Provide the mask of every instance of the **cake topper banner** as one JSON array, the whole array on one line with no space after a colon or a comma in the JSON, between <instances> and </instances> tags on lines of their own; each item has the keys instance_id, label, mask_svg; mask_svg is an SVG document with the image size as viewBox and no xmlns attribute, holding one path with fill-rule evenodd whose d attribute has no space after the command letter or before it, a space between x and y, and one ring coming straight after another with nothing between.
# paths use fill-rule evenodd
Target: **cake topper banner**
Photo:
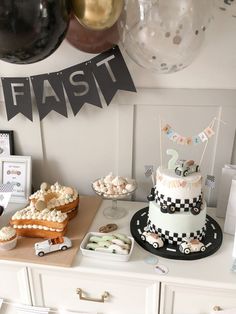
<instances>
[{"instance_id":1,"label":"cake topper banner","mask_svg":"<svg viewBox=\"0 0 236 314\"><path fill-rule=\"evenodd\" d=\"M19 113L21 113L33 122L32 107L31 84L39 114L41 121L49 113L53 110L67 118L66 95L75 116L86 102L95 106L103 108L99 94L99 88L108 106L118 90L122 90L136 92L135 86L126 64L118 46L115 47L93 58L88 61L57 72L33 76L29 78L19 77L1 77L8 121Z\"/></svg>"},{"instance_id":2,"label":"cake topper banner","mask_svg":"<svg viewBox=\"0 0 236 314\"><path fill-rule=\"evenodd\" d=\"M178 133L168 124L165 125L162 129L162 130L166 135L169 139L176 143L180 145L195 145L208 141L208 139L212 137L215 133L213 129L212 122L211 125L207 127L201 132L197 135L191 136L192 137L183 136Z\"/></svg>"}]
</instances>

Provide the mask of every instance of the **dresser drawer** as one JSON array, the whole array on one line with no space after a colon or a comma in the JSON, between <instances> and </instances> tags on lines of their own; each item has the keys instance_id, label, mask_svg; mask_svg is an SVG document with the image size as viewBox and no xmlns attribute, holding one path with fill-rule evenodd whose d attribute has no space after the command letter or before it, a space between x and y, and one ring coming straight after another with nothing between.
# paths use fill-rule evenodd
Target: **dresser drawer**
<instances>
[{"instance_id":1,"label":"dresser drawer","mask_svg":"<svg viewBox=\"0 0 236 314\"><path fill-rule=\"evenodd\" d=\"M103 314L158 314L158 309L159 283L152 281L137 279L130 279L120 276L106 276L94 274L77 273L70 271L59 272L51 270L33 269L30 270L30 277L33 301L34 305L49 307L55 309L64 309L76 311L96 311ZM99 302L106 291L109 295L103 302ZM78 289L81 289L81 295L77 294ZM81 299L81 296L89 299L87 300ZM93 301L88 298L97 299Z\"/></svg>"},{"instance_id":2,"label":"dresser drawer","mask_svg":"<svg viewBox=\"0 0 236 314\"><path fill-rule=\"evenodd\" d=\"M0 266L0 298L9 301L21 303L30 304L31 300L29 289L27 272L26 268L21 266L9 265L1 263Z\"/></svg>"},{"instance_id":3,"label":"dresser drawer","mask_svg":"<svg viewBox=\"0 0 236 314\"><path fill-rule=\"evenodd\" d=\"M208 314L212 311L215 306L219 306L224 309L236 308L236 290L223 289L215 288L209 288L189 285L171 284L161 284L161 309L160 314Z\"/></svg>"}]
</instances>

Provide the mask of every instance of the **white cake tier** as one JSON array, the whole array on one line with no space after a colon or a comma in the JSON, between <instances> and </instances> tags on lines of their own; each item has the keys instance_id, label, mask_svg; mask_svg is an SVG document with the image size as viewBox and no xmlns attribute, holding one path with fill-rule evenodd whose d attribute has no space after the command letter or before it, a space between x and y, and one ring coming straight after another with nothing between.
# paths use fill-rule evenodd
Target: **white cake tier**
<instances>
[{"instance_id":1,"label":"white cake tier","mask_svg":"<svg viewBox=\"0 0 236 314\"><path fill-rule=\"evenodd\" d=\"M158 196L165 199L170 198L174 203L176 199L181 200L192 200L199 197L201 195L202 183L202 177L200 173L193 173L185 177L181 177L176 175L174 170L158 168L156 174L156 182L155 191Z\"/></svg>"},{"instance_id":2,"label":"white cake tier","mask_svg":"<svg viewBox=\"0 0 236 314\"><path fill-rule=\"evenodd\" d=\"M204 229L206 221L206 203L204 202L202 206L202 209L198 215L194 215L189 212L177 212L173 214L166 213L162 213L158 204L154 201L149 202L149 213L148 224L155 230L151 230L164 235L169 235L177 237L192 237L199 238L198 235L201 236Z\"/></svg>"}]
</instances>

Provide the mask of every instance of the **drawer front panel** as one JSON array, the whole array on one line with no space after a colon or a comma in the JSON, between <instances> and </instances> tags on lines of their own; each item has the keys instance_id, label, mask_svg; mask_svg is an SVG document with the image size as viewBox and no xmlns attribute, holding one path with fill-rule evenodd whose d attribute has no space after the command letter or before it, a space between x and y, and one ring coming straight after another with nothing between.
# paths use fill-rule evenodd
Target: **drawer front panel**
<instances>
[{"instance_id":1,"label":"drawer front panel","mask_svg":"<svg viewBox=\"0 0 236 314\"><path fill-rule=\"evenodd\" d=\"M169 284L162 284L161 293L161 309L160 314L208 314L212 311L215 306L219 306L224 309L236 308L236 290L221 289L215 288L210 288L187 285Z\"/></svg>"},{"instance_id":2,"label":"drawer front panel","mask_svg":"<svg viewBox=\"0 0 236 314\"><path fill-rule=\"evenodd\" d=\"M0 298L4 299L8 301L30 304L31 303L31 299L29 289L27 272L26 268L17 266L11 265L0 264Z\"/></svg>"},{"instance_id":3,"label":"drawer front panel","mask_svg":"<svg viewBox=\"0 0 236 314\"><path fill-rule=\"evenodd\" d=\"M35 305L49 307L55 309L60 309L62 308L75 311L96 311L103 314L158 314L159 283L144 280L130 279L119 277L75 273L71 272L60 272L32 269L30 274L33 297L33 301ZM76 292L79 287L82 291L82 296L86 298L91 298L100 299L105 291L109 293L109 297L104 303L82 300Z\"/></svg>"},{"instance_id":4,"label":"drawer front panel","mask_svg":"<svg viewBox=\"0 0 236 314\"><path fill-rule=\"evenodd\" d=\"M0 312L2 314L11 314L16 313L16 309L14 305L14 304L7 303L7 304L3 302Z\"/></svg>"}]
</instances>

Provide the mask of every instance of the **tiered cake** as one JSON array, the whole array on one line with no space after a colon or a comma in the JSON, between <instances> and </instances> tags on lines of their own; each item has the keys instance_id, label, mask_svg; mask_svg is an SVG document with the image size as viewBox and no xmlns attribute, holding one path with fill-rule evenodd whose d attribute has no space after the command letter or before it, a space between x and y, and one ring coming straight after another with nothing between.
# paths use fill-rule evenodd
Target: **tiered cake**
<instances>
[{"instance_id":1,"label":"tiered cake","mask_svg":"<svg viewBox=\"0 0 236 314\"><path fill-rule=\"evenodd\" d=\"M132 218L130 223L131 233L136 241L146 250L154 254L171 259L192 260L203 258L215 253L221 245L222 241L222 232L220 227L216 221L206 213L206 205L203 195L203 180L197 164L192 160L180 160L174 165L167 165L170 169L159 167L156 172L156 180L152 179L154 185L148 198L149 202L148 207L143 208L136 212Z\"/></svg>"},{"instance_id":2,"label":"tiered cake","mask_svg":"<svg viewBox=\"0 0 236 314\"><path fill-rule=\"evenodd\" d=\"M164 240L170 244L178 244L182 243L184 239L188 238L202 240L204 237L206 230L206 206L202 194L202 175L198 172L192 173L185 177L176 175L174 170L159 168L158 167L156 177L156 184L149 198L148 220L146 230L157 234Z\"/></svg>"}]
</instances>

